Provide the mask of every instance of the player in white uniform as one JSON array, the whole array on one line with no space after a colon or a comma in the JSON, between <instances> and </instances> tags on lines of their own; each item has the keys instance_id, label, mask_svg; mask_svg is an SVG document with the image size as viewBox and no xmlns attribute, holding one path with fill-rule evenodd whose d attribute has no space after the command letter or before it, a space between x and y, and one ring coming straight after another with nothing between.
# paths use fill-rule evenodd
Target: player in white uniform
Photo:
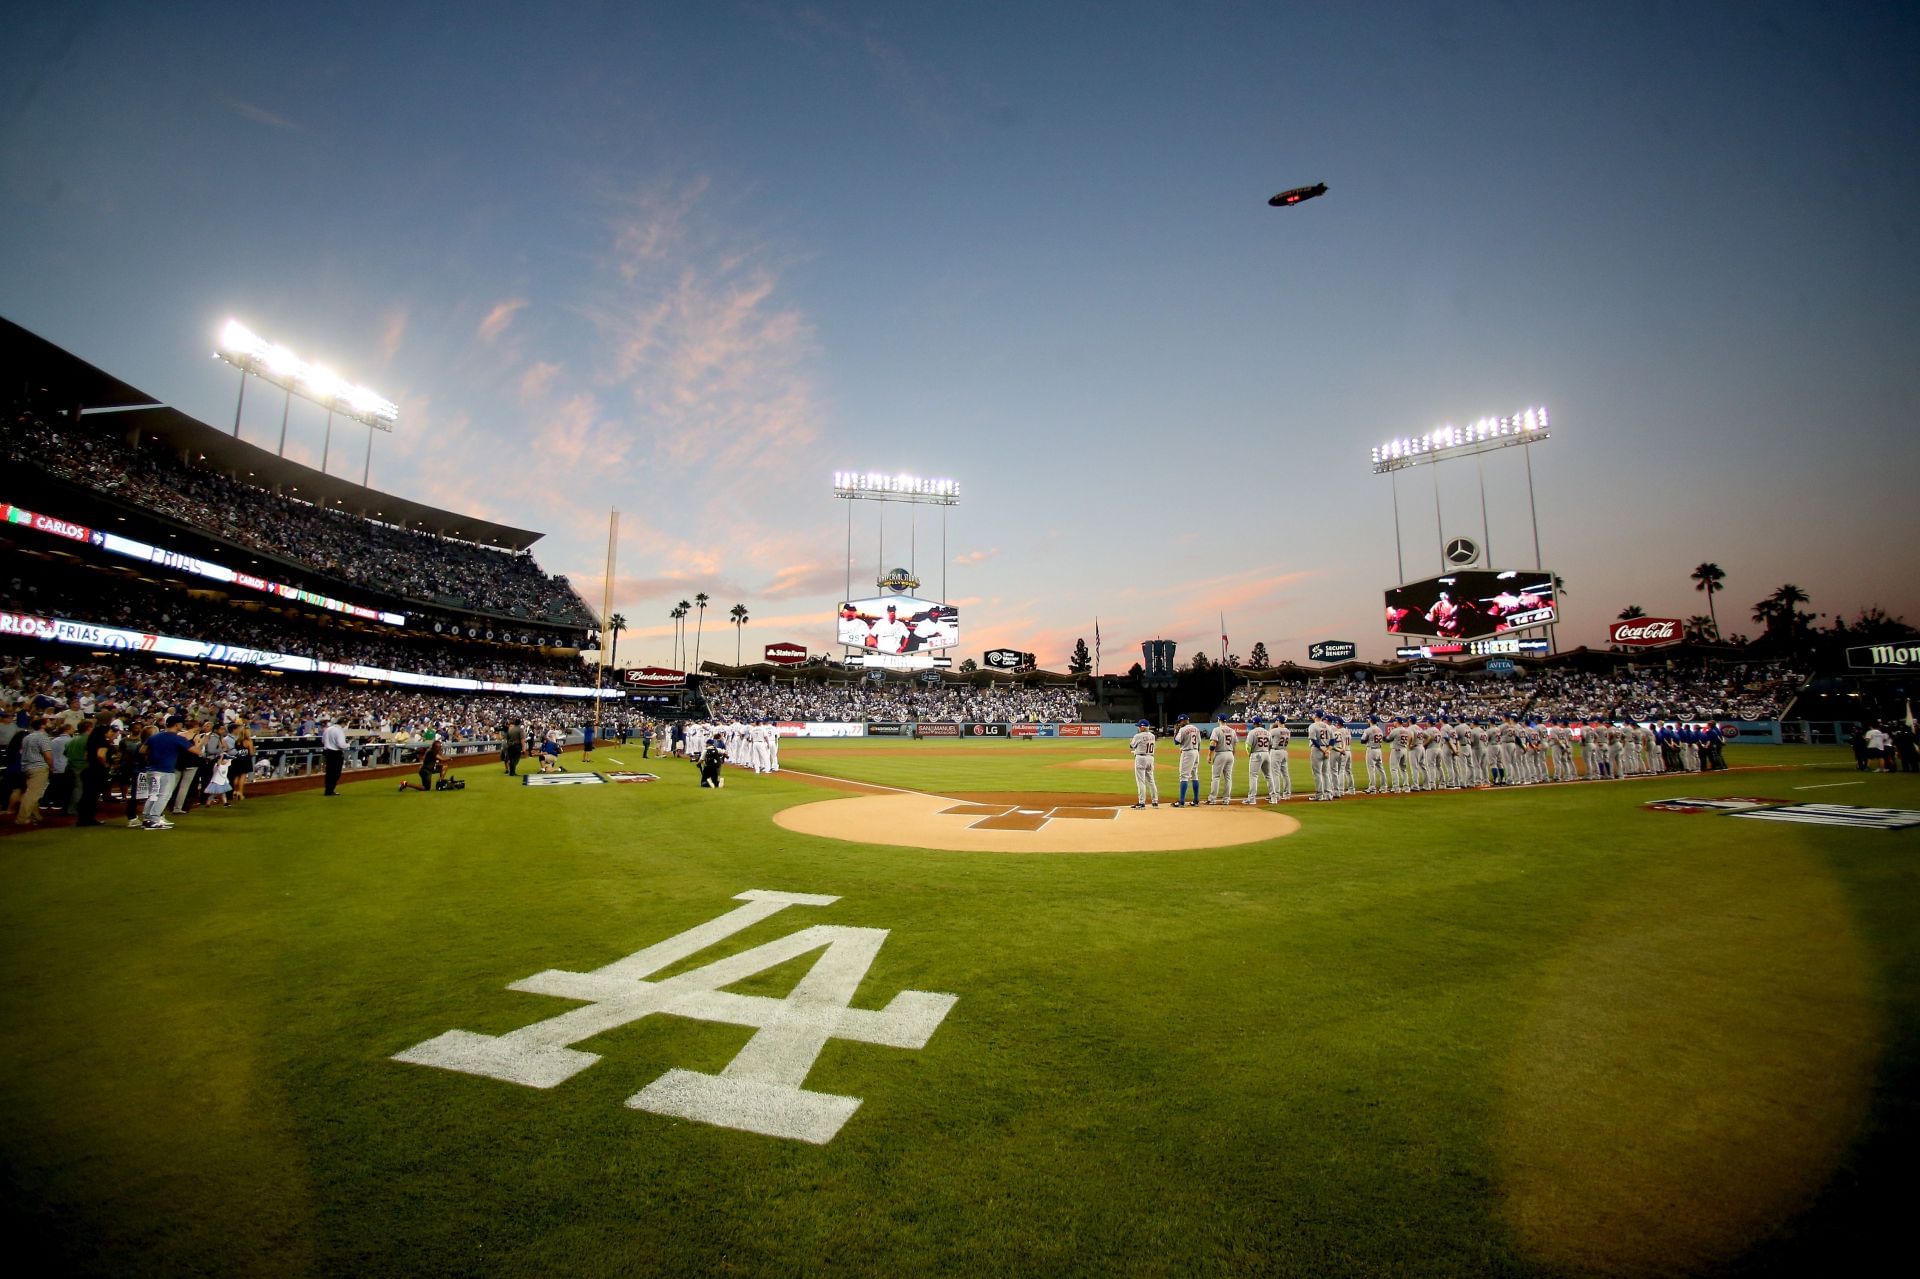
<instances>
[{"instance_id":1,"label":"player in white uniform","mask_svg":"<svg viewBox=\"0 0 1920 1279\"><path fill-rule=\"evenodd\" d=\"M1276 803L1282 798L1292 798L1292 793L1289 760L1290 732L1284 720L1276 719L1269 729L1270 745L1268 765L1269 772L1268 803Z\"/></svg>"},{"instance_id":2,"label":"player in white uniform","mask_svg":"<svg viewBox=\"0 0 1920 1279\"><path fill-rule=\"evenodd\" d=\"M767 724L768 736L768 753L769 761L768 772L777 772L780 768L779 756L780 740L779 724L775 721L769 720Z\"/></svg>"},{"instance_id":3,"label":"player in white uniform","mask_svg":"<svg viewBox=\"0 0 1920 1279\"><path fill-rule=\"evenodd\" d=\"M1179 797L1173 807L1198 806L1200 802L1200 790L1198 778L1201 738L1198 728L1191 723L1188 715L1180 714L1174 740L1179 750ZM1191 786L1191 801L1187 798Z\"/></svg>"},{"instance_id":4,"label":"player in white uniform","mask_svg":"<svg viewBox=\"0 0 1920 1279\"><path fill-rule=\"evenodd\" d=\"M1271 747L1271 735L1261 719L1255 718L1250 721L1246 740L1248 751L1248 782L1244 805L1256 804L1263 782L1268 779Z\"/></svg>"},{"instance_id":5,"label":"player in white uniform","mask_svg":"<svg viewBox=\"0 0 1920 1279\"><path fill-rule=\"evenodd\" d=\"M888 604L884 618L874 624L873 633L875 639L874 650L881 654L898 654L905 651L907 638L912 632L906 622L898 617L897 606Z\"/></svg>"},{"instance_id":6,"label":"player in white uniform","mask_svg":"<svg viewBox=\"0 0 1920 1279\"><path fill-rule=\"evenodd\" d=\"M1137 721L1137 733L1130 739L1129 748L1133 756L1137 801L1132 807L1137 810L1146 807L1150 799L1152 807L1158 808L1158 797L1155 752L1157 740L1147 719Z\"/></svg>"},{"instance_id":7,"label":"player in white uniform","mask_svg":"<svg viewBox=\"0 0 1920 1279\"><path fill-rule=\"evenodd\" d=\"M1384 744L1387 737L1378 716L1369 716L1367 724L1361 735L1367 771L1367 794L1380 794L1388 791L1388 782L1385 770Z\"/></svg>"},{"instance_id":8,"label":"player in white uniform","mask_svg":"<svg viewBox=\"0 0 1920 1279\"><path fill-rule=\"evenodd\" d=\"M1238 734L1225 720L1216 723L1209 735L1208 740L1212 756L1208 804L1223 804L1231 802L1231 795Z\"/></svg>"}]
</instances>

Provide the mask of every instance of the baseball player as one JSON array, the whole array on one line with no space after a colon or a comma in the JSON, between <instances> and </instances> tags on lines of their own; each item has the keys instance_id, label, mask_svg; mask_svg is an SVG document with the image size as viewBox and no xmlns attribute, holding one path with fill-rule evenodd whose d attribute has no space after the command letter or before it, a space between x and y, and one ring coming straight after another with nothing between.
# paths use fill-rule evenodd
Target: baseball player
<instances>
[{"instance_id":1,"label":"baseball player","mask_svg":"<svg viewBox=\"0 0 1920 1279\"><path fill-rule=\"evenodd\" d=\"M1268 803L1276 803L1282 798L1292 798L1292 793L1289 760L1290 732L1284 720L1277 719L1269 728L1270 746L1269 755Z\"/></svg>"},{"instance_id":2,"label":"baseball player","mask_svg":"<svg viewBox=\"0 0 1920 1279\"><path fill-rule=\"evenodd\" d=\"M1261 718L1250 719L1247 737L1249 779L1244 804L1251 805L1256 803L1263 782L1268 778L1271 747L1271 735ZM1273 791L1269 785L1270 799Z\"/></svg>"},{"instance_id":3,"label":"baseball player","mask_svg":"<svg viewBox=\"0 0 1920 1279\"><path fill-rule=\"evenodd\" d=\"M1388 737L1391 748L1389 762L1393 793L1409 794L1415 785L1413 743L1413 728L1405 716L1393 716L1390 721Z\"/></svg>"},{"instance_id":4,"label":"baseball player","mask_svg":"<svg viewBox=\"0 0 1920 1279\"><path fill-rule=\"evenodd\" d=\"M1314 710L1307 732L1310 757L1315 789L1314 801L1327 801L1333 799L1331 750L1332 732L1326 713L1321 710Z\"/></svg>"},{"instance_id":5,"label":"baseball player","mask_svg":"<svg viewBox=\"0 0 1920 1279\"><path fill-rule=\"evenodd\" d=\"M1230 802L1238 734L1227 721L1221 720L1215 724L1208 739L1212 757L1212 770L1207 804L1224 804Z\"/></svg>"},{"instance_id":6,"label":"baseball player","mask_svg":"<svg viewBox=\"0 0 1920 1279\"><path fill-rule=\"evenodd\" d=\"M1200 802L1200 790L1198 780L1201 738L1198 728L1191 723L1189 715L1181 714L1177 718L1178 727L1174 735L1174 741L1179 750L1179 798L1173 807L1198 806ZM1191 801L1186 797L1191 786Z\"/></svg>"},{"instance_id":7,"label":"baseball player","mask_svg":"<svg viewBox=\"0 0 1920 1279\"><path fill-rule=\"evenodd\" d=\"M1352 763L1352 735L1344 715L1334 716L1332 724L1332 762L1335 796L1342 797L1356 793Z\"/></svg>"},{"instance_id":8,"label":"baseball player","mask_svg":"<svg viewBox=\"0 0 1920 1279\"><path fill-rule=\"evenodd\" d=\"M1366 793L1371 795L1387 792L1388 784L1384 763L1384 745L1387 738L1378 715L1370 715L1361 735L1361 741L1364 747L1368 782Z\"/></svg>"},{"instance_id":9,"label":"baseball player","mask_svg":"<svg viewBox=\"0 0 1920 1279\"><path fill-rule=\"evenodd\" d=\"M1147 719L1137 721L1137 733L1130 739L1129 748L1134 758L1134 770L1137 800L1132 808L1141 809L1147 806L1150 798L1152 807L1158 808L1157 779L1155 773L1155 750L1158 742Z\"/></svg>"}]
</instances>

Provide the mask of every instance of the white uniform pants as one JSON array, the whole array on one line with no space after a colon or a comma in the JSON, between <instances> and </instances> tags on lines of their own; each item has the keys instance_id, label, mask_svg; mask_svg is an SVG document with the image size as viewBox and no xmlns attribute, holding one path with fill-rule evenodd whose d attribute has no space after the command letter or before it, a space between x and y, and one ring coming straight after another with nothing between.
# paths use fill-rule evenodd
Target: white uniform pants
<instances>
[{"instance_id":1,"label":"white uniform pants","mask_svg":"<svg viewBox=\"0 0 1920 1279\"><path fill-rule=\"evenodd\" d=\"M1224 801L1230 801L1232 797L1234 758L1232 754L1222 751L1215 755L1212 762L1212 771L1208 799L1210 803L1217 797Z\"/></svg>"},{"instance_id":2,"label":"white uniform pants","mask_svg":"<svg viewBox=\"0 0 1920 1279\"><path fill-rule=\"evenodd\" d=\"M1269 787L1269 802L1273 802L1277 797L1291 798L1292 794L1288 752L1284 749L1276 749L1269 752L1268 763Z\"/></svg>"},{"instance_id":3,"label":"white uniform pants","mask_svg":"<svg viewBox=\"0 0 1920 1279\"><path fill-rule=\"evenodd\" d=\"M1249 804L1256 802L1263 783L1268 777L1270 751L1250 751L1248 756L1249 768L1249 778L1245 800Z\"/></svg>"},{"instance_id":4,"label":"white uniform pants","mask_svg":"<svg viewBox=\"0 0 1920 1279\"><path fill-rule=\"evenodd\" d=\"M1137 802L1158 804L1157 778L1155 774L1155 759L1150 756L1137 756L1135 762L1135 773Z\"/></svg>"}]
</instances>

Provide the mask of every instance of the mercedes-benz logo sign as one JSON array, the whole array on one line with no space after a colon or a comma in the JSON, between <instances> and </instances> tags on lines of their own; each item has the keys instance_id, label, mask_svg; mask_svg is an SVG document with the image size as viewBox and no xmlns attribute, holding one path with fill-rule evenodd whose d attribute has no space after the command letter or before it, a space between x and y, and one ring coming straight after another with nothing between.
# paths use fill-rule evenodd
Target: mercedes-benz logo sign
<instances>
[{"instance_id":1,"label":"mercedes-benz logo sign","mask_svg":"<svg viewBox=\"0 0 1920 1279\"><path fill-rule=\"evenodd\" d=\"M1479 546L1471 539L1464 537L1457 537L1447 542L1444 553L1447 563L1454 566L1465 566L1476 562L1479 557Z\"/></svg>"}]
</instances>

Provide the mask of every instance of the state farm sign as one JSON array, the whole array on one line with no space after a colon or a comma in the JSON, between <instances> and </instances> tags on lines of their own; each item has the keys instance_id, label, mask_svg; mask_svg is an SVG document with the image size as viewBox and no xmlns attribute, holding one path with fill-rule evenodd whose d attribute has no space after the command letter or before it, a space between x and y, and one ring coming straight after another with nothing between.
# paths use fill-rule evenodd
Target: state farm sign
<instances>
[{"instance_id":1,"label":"state farm sign","mask_svg":"<svg viewBox=\"0 0 1920 1279\"><path fill-rule=\"evenodd\" d=\"M1679 619L1643 617L1615 622L1609 625L1609 643L1616 645L1643 647L1659 646L1681 642L1683 622Z\"/></svg>"},{"instance_id":2,"label":"state farm sign","mask_svg":"<svg viewBox=\"0 0 1920 1279\"><path fill-rule=\"evenodd\" d=\"M786 664L804 663L809 651L803 646L791 643L770 643L764 647L764 660L769 663Z\"/></svg>"}]
</instances>

